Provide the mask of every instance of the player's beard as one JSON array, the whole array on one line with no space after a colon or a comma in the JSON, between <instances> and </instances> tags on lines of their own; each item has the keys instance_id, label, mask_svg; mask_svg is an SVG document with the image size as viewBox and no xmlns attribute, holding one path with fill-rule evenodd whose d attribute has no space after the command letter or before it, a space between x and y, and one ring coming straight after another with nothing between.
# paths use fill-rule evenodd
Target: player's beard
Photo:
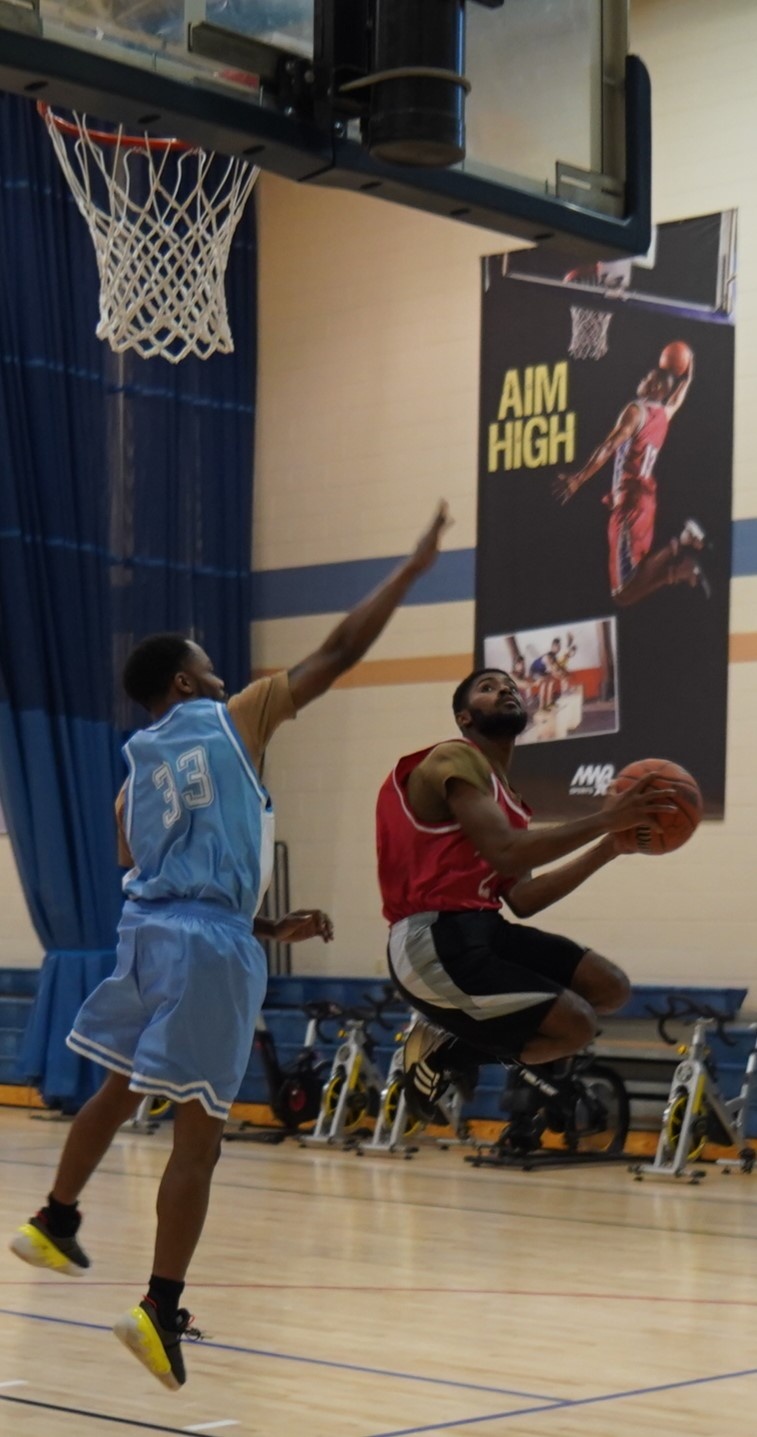
<instances>
[{"instance_id":1,"label":"player's beard","mask_svg":"<svg viewBox=\"0 0 757 1437\"><path fill-rule=\"evenodd\" d=\"M494 739L503 738L516 738L523 732L527 725L528 717L524 709L520 708L505 709L486 713L478 708L469 706L473 729L481 736Z\"/></svg>"}]
</instances>

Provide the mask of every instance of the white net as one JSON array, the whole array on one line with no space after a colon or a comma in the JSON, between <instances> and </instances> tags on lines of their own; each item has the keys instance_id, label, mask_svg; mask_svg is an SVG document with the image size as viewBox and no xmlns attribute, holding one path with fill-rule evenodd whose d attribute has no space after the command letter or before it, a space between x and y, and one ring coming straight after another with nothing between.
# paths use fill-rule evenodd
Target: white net
<instances>
[{"instance_id":1,"label":"white net","mask_svg":"<svg viewBox=\"0 0 757 1437\"><path fill-rule=\"evenodd\" d=\"M176 364L191 353L201 358L234 351L225 295L225 273L233 236L259 169L244 159L186 147L181 142L129 137L122 127L107 135L88 127L86 116L75 115L63 122L47 108L40 107L62 168L94 243L100 282L100 317L96 332L116 353L132 349L145 358L159 355Z\"/></svg>"},{"instance_id":2,"label":"white net","mask_svg":"<svg viewBox=\"0 0 757 1437\"><path fill-rule=\"evenodd\" d=\"M572 329L571 340L568 351L571 356L577 359L600 359L608 352L608 334L612 312L571 305L570 309Z\"/></svg>"}]
</instances>

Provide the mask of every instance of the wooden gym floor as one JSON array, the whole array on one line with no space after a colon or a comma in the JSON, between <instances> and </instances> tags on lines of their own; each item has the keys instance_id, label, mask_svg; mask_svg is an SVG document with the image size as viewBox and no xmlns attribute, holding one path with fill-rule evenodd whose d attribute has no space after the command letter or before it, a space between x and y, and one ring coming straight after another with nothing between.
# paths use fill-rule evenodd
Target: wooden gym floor
<instances>
[{"instance_id":1,"label":"wooden gym floor","mask_svg":"<svg viewBox=\"0 0 757 1437\"><path fill-rule=\"evenodd\" d=\"M526 1174L469 1167L459 1151L424 1151L410 1162L280 1146L226 1144L189 1288L188 1303L211 1339L187 1348L189 1382L180 1394L169 1394L121 1348L108 1330L116 1315L140 1296L150 1267L156 1181L165 1160L169 1131L150 1136L120 1135L86 1195L84 1241L94 1260L92 1275L79 1281L38 1274L0 1250L0 1430L16 1437L110 1437L119 1432L229 1433L229 1437L385 1437L438 1432L457 1437L718 1437L738 1425L751 1432L750 1408L757 1403L757 1178L711 1172L699 1187L634 1182L623 1165ZM6 1235L44 1200L65 1127L17 1110L0 1109L0 1214Z\"/></svg>"}]
</instances>

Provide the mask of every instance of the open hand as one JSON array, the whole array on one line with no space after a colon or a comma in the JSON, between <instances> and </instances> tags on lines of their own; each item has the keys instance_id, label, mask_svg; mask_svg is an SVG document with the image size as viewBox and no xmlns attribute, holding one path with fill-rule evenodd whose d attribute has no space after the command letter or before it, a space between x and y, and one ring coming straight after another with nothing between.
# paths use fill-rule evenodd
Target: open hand
<instances>
[{"instance_id":1,"label":"open hand","mask_svg":"<svg viewBox=\"0 0 757 1437\"><path fill-rule=\"evenodd\" d=\"M276 922L276 938L278 942L289 943L301 941L315 937L321 937L324 942L331 942L334 936L333 923L327 914L320 910L296 910L285 915Z\"/></svg>"},{"instance_id":2,"label":"open hand","mask_svg":"<svg viewBox=\"0 0 757 1437\"><path fill-rule=\"evenodd\" d=\"M432 566L438 555L441 536L452 525L447 502L442 500L429 527L420 538L411 557L411 564L417 573L423 573Z\"/></svg>"},{"instance_id":3,"label":"open hand","mask_svg":"<svg viewBox=\"0 0 757 1437\"><path fill-rule=\"evenodd\" d=\"M661 787L656 784L654 774L648 774L637 781L621 794L611 794L605 802L606 827L608 832L615 834L641 825L660 832L661 826L657 815L664 812L675 812L676 789L672 787Z\"/></svg>"}]
</instances>

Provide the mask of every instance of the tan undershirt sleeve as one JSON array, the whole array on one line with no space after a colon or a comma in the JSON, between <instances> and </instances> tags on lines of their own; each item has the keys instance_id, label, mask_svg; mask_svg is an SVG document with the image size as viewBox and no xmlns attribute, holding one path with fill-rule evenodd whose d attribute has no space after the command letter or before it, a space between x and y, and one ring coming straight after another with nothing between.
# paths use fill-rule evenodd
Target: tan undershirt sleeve
<instances>
[{"instance_id":1,"label":"tan undershirt sleeve","mask_svg":"<svg viewBox=\"0 0 757 1437\"><path fill-rule=\"evenodd\" d=\"M117 830L118 862L120 866L131 869L134 865L134 860L128 845L125 832L124 821L125 797L125 784L120 791L115 802L115 811Z\"/></svg>"},{"instance_id":2,"label":"tan undershirt sleeve","mask_svg":"<svg viewBox=\"0 0 757 1437\"><path fill-rule=\"evenodd\" d=\"M423 823L455 822L446 797L447 784L453 778L463 779L482 792L493 795L491 767L483 754L473 746L459 741L451 741L436 746L413 771L408 781L408 797L414 813Z\"/></svg>"},{"instance_id":3,"label":"tan undershirt sleeve","mask_svg":"<svg viewBox=\"0 0 757 1437\"><path fill-rule=\"evenodd\" d=\"M284 669L271 676L254 681L228 701L228 709L243 739L255 767L259 769L265 749L271 737L280 724L297 716L289 685L288 674Z\"/></svg>"}]
</instances>

